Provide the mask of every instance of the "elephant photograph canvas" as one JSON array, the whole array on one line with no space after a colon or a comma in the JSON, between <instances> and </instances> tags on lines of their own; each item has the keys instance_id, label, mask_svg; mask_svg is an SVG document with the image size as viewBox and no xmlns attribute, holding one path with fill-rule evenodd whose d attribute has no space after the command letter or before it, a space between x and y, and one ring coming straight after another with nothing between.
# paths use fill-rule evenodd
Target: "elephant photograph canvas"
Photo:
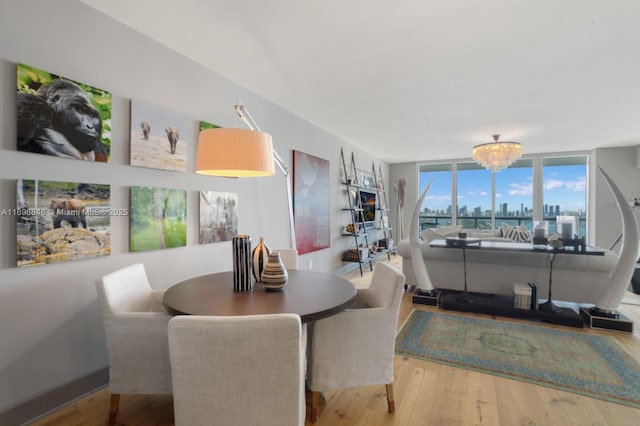
<instances>
[{"instance_id":1,"label":"elephant photograph canvas","mask_svg":"<svg viewBox=\"0 0 640 426\"><path fill-rule=\"evenodd\" d=\"M187 225L186 220L186 190L156 188L135 186L130 188L130 252L137 252L186 246Z\"/></svg>"},{"instance_id":2,"label":"elephant photograph canvas","mask_svg":"<svg viewBox=\"0 0 640 426\"><path fill-rule=\"evenodd\" d=\"M16 105L17 127L17 150L64 158L103 162L109 162L111 139L111 93L89 85L64 78L52 73L22 64L17 64L17 90Z\"/></svg>"},{"instance_id":3,"label":"elephant photograph canvas","mask_svg":"<svg viewBox=\"0 0 640 426\"><path fill-rule=\"evenodd\" d=\"M200 244L205 244L231 240L233 236L237 235L238 225L238 194L236 193L209 191L200 191L199 204L199 240Z\"/></svg>"},{"instance_id":4,"label":"elephant photograph canvas","mask_svg":"<svg viewBox=\"0 0 640 426\"><path fill-rule=\"evenodd\" d=\"M130 165L135 166L182 172L186 172L188 144L193 132L193 122L189 118L157 106L132 99L131 104L130 137Z\"/></svg>"},{"instance_id":5,"label":"elephant photograph canvas","mask_svg":"<svg viewBox=\"0 0 640 426\"><path fill-rule=\"evenodd\" d=\"M114 215L128 215L128 209L115 209L110 203L110 185L18 179L17 184L17 196L15 212L17 235L17 267L24 267L110 255L110 218Z\"/></svg>"}]
</instances>

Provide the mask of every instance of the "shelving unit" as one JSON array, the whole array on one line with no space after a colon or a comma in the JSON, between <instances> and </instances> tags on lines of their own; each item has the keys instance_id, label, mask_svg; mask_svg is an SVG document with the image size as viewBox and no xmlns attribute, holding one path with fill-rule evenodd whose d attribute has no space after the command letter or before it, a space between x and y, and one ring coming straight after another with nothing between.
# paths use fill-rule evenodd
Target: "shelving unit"
<instances>
[{"instance_id":1,"label":"shelving unit","mask_svg":"<svg viewBox=\"0 0 640 426\"><path fill-rule=\"evenodd\" d=\"M372 163L372 167L375 189L377 193L377 210L379 213L379 228L381 237L378 241L377 245L379 249L383 246L384 250L378 250L383 251L387 254L388 259L390 260L390 254L395 252L395 246L393 236L393 230L390 226L389 211L386 192L384 186L384 181L382 177L382 170L380 164L378 167L378 173L376 173L375 164Z\"/></svg>"},{"instance_id":2,"label":"shelving unit","mask_svg":"<svg viewBox=\"0 0 640 426\"><path fill-rule=\"evenodd\" d=\"M363 264L369 264L369 268L373 271L373 264L380 256L385 255L390 259L390 253L396 253L393 241L392 230L389 226L389 211L380 167L377 172L374 164L370 173L356 167L353 152L348 166L343 150L341 148L341 158L344 176L345 195L348 201L347 207L341 209L350 214L342 236L353 238L354 248L346 251L343 257L344 262L358 262L361 275L363 274ZM368 208L362 205L361 200L365 194L375 194L375 206ZM378 234L374 244L370 240L374 234ZM370 248L375 247L375 252ZM369 216L373 214L373 219Z\"/></svg>"}]
</instances>

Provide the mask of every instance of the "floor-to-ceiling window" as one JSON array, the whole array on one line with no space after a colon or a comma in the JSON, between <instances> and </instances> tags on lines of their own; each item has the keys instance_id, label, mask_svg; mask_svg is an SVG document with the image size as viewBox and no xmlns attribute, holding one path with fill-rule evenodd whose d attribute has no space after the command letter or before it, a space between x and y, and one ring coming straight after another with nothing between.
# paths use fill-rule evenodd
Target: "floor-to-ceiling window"
<instances>
[{"instance_id":1,"label":"floor-to-ceiling window","mask_svg":"<svg viewBox=\"0 0 640 426\"><path fill-rule=\"evenodd\" d=\"M530 230L533 229L533 159L522 159L517 161L509 167L495 174L495 195L496 199L495 208L496 213L495 222L495 226L499 227L503 222L512 226L523 225Z\"/></svg>"},{"instance_id":2,"label":"floor-to-ceiling window","mask_svg":"<svg viewBox=\"0 0 640 426\"><path fill-rule=\"evenodd\" d=\"M419 189L421 194L429 182L433 182L423 206L420 217L420 228L422 229L452 224L452 209L454 208L452 202L452 163L446 163L444 164L435 164L421 165L419 170Z\"/></svg>"},{"instance_id":3,"label":"floor-to-ceiling window","mask_svg":"<svg viewBox=\"0 0 640 426\"><path fill-rule=\"evenodd\" d=\"M457 189L456 193L457 205L457 224L461 224L465 229L490 229L492 226L491 222L492 212L492 173L475 162L457 163Z\"/></svg>"},{"instance_id":4,"label":"floor-to-ceiling window","mask_svg":"<svg viewBox=\"0 0 640 426\"><path fill-rule=\"evenodd\" d=\"M455 223L469 229L485 229L498 228L503 222L512 225L523 225L531 230L535 221L545 220L549 222L549 232L556 232L556 217L562 215L578 216L579 220L578 235L586 236L587 203L586 196L587 168L588 155L561 156L541 156L520 159L509 167L493 174L476 163L467 161L456 161L434 164L422 164L419 168L419 180L420 192L432 178L434 183L423 205L421 216L421 229Z\"/></svg>"},{"instance_id":5,"label":"floor-to-ceiling window","mask_svg":"<svg viewBox=\"0 0 640 426\"><path fill-rule=\"evenodd\" d=\"M587 197L586 193L587 171L587 156L571 156L568 157L543 158L542 163L543 189L543 219L549 223L549 232L556 232L556 216L577 216L579 227L577 234L581 236L586 236Z\"/></svg>"}]
</instances>

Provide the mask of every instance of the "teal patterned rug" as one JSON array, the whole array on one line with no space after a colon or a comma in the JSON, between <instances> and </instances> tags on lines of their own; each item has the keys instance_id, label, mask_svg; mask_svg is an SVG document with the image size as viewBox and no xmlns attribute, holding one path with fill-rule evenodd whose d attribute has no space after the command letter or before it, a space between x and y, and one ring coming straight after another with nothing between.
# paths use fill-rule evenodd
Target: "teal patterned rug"
<instances>
[{"instance_id":1,"label":"teal patterned rug","mask_svg":"<svg viewBox=\"0 0 640 426\"><path fill-rule=\"evenodd\" d=\"M523 325L452 315L413 310L396 338L396 354L536 384L630 406L640 408L640 364L634 359L611 337L602 337L586 333L572 332L530 325Z\"/></svg>"}]
</instances>

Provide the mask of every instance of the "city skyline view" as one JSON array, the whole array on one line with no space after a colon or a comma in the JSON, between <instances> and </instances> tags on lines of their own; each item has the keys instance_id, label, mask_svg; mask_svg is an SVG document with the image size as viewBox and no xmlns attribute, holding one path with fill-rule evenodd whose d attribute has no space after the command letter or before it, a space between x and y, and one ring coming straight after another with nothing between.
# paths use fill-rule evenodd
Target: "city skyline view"
<instances>
[{"instance_id":1,"label":"city skyline view","mask_svg":"<svg viewBox=\"0 0 640 426\"><path fill-rule=\"evenodd\" d=\"M577 214L583 217L586 213L586 164L574 164L570 165L551 165L543 167L543 211L545 215L568 214ZM503 216L505 203L508 216L531 216L533 205L533 167L516 167L504 169L496 174L496 215ZM462 216L486 216L491 210L491 171L474 168L469 170L458 170L457 178L458 188L457 200L458 214ZM421 210L430 215L449 215L452 202L452 171L420 172L420 192L433 177L433 183Z\"/></svg>"}]
</instances>

